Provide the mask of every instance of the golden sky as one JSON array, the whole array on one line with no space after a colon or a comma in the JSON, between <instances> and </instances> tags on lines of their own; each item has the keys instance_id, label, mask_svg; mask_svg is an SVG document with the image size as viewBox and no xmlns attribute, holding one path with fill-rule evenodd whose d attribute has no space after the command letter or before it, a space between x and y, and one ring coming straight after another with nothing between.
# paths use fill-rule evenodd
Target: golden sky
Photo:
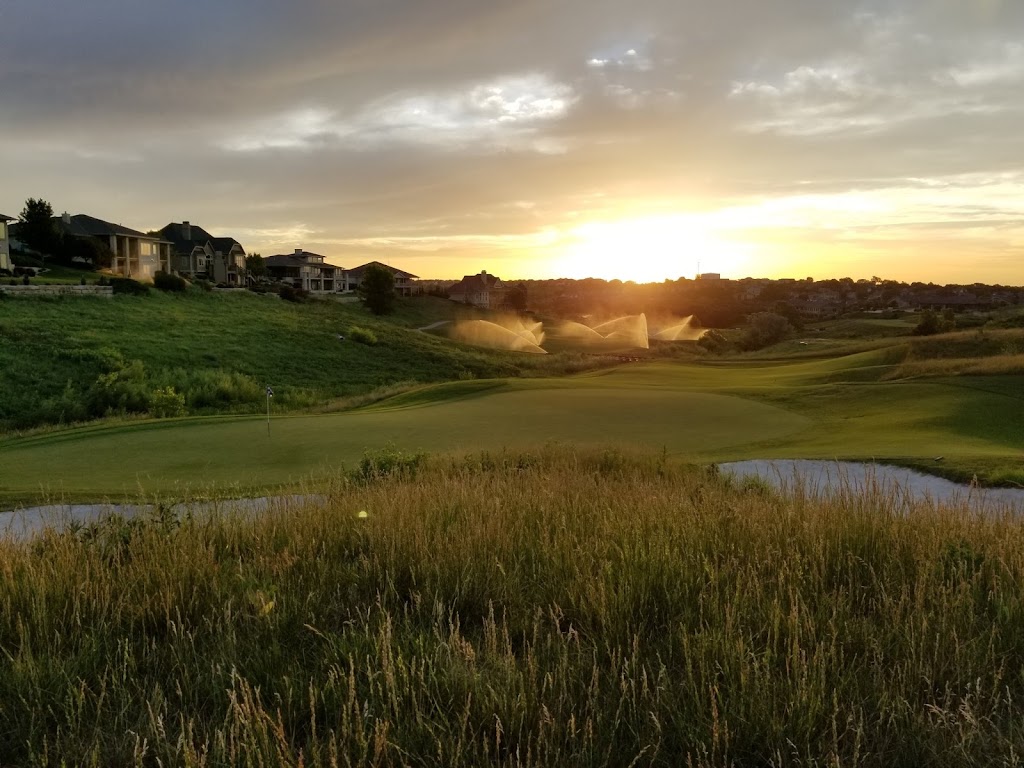
<instances>
[{"instance_id":1,"label":"golden sky","mask_svg":"<svg viewBox=\"0 0 1024 768\"><path fill-rule=\"evenodd\" d=\"M89 214L144 231L185 219L267 256L303 247L348 268L377 258L425 277L455 278L484 269L506 278L591 276L649 281L717 271L728 277L872 277L912 281L1024 283L1024 2L969 0L480 0L352 0L131 2L122 0L14 2L0 8L0 213L18 215L27 197L43 197L58 211Z\"/></svg>"}]
</instances>

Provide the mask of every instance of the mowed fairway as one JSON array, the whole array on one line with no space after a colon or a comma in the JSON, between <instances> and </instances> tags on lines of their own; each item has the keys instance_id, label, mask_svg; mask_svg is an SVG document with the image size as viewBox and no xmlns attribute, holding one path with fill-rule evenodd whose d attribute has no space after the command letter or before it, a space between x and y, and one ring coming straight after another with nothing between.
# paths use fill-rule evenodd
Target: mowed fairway
<instances>
[{"instance_id":1,"label":"mowed fairway","mask_svg":"<svg viewBox=\"0 0 1024 768\"><path fill-rule=\"evenodd\" d=\"M173 420L86 427L0 442L0 500L11 502L59 498L79 500L155 494L183 495L214 490L242 492L291 485L354 465L366 451L392 444L401 450L437 453L522 448L551 441L654 449L702 460L745 458L916 458L943 455L954 461L1011 465L1024 459L1024 410L1018 383L1008 378L878 382L888 365L883 350L843 358L785 364L746 363L734 365L638 364L570 378L462 382L421 389L365 409L343 413L273 418L269 438L265 421L255 416Z\"/></svg>"}]
</instances>

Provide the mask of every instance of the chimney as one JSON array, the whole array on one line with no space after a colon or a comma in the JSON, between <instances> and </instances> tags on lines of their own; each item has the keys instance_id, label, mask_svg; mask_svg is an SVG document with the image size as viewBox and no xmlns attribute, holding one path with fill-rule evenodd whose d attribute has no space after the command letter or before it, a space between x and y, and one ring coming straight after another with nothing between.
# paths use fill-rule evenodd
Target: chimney
<instances>
[{"instance_id":1,"label":"chimney","mask_svg":"<svg viewBox=\"0 0 1024 768\"><path fill-rule=\"evenodd\" d=\"M182 232L182 236L184 240L191 240L191 227L189 221L183 221L181 228Z\"/></svg>"},{"instance_id":2,"label":"chimney","mask_svg":"<svg viewBox=\"0 0 1024 768\"><path fill-rule=\"evenodd\" d=\"M305 251L301 248L296 248L294 253L296 254L294 255L302 255Z\"/></svg>"},{"instance_id":3,"label":"chimney","mask_svg":"<svg viewBox=\"0 0 1024 768\"><path fill-rule=\"evenodd\" d=\"M66 225L70 225L71 221L71 215L65 211L62 215L62 222Z\"/></svg>"}]
</instances>

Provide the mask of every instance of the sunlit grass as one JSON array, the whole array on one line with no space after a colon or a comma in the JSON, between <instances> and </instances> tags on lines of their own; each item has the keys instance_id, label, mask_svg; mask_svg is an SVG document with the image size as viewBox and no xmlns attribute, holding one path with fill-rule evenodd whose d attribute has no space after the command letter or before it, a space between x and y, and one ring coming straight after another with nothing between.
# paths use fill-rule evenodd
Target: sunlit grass
<instances>
[{"instance_id":1,"label":"sunlit grass","mask_svg":"<svg viewBox=\"0 0 1024 768\"><path fill-rule=\"evenodd\" d=\"M985 357L943 358L906 362L886 374L884 379L900 379L920 377L954 376L963 375L1017 375L1024 374L1024 354L1011 354Z\"/></svg>"},{"instance_id":2,"label":"sunlit grass","mask_svg":"<svg viewBox=\"0 0 1024 768\"><path fill-rule=\"evenodd\" d=\"M1024 750L1020 699L1024 677L1024 527L1010 517L979 518L957 509L907 509L884 495L841 493L832 498L783 497L759 483L735 485L722 477L657 456L551 449L424 461L398 456L336 481L324 503L286 504L259 518L173 520L164 514L140 523L117 522L0 548L0 763L15 765L360 765L507 766L1011 765Z\"/></svg>"}]
</instances>

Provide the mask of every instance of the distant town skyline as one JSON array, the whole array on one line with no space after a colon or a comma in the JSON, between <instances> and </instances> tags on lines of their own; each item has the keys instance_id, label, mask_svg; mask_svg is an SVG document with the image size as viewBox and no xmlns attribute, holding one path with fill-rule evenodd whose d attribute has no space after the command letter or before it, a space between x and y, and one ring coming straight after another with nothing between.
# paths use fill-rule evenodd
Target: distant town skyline
<instances>
[{"instance_id":1,"label":"distant town skyline","mask_svg":"<svg viewBox=\"0 0 1024 768\"><path fill-rule=\"evenodd\" d=\"M185 219L267 256L304 247L346 267L378 259L427 278L453 279L485 269L504 278L598 277L647 282L718 271L724 277L865 278L1024 285L1024 4L1015 0L718 0L502 0L241 2L95 0L91 3L12 1L0 10L0 213L17 216L29 196L49 201L56 212L84 213L144 231Z\"/></svg>"}]
</instances>

